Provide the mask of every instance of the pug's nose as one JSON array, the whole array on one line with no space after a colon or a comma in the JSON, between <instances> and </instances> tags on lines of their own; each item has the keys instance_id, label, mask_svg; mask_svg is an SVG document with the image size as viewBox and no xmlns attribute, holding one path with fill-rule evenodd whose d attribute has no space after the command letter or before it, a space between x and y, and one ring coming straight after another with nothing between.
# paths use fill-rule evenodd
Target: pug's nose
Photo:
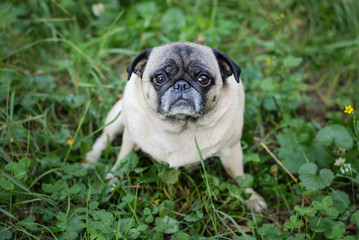
<instances>
[{"instance_id":1,"label":"pug's nose","mask_svg":"<svg viewBox=\"0 0 359 240\"><path fill-rule=\"evenodd\" d=\"M175 89L177 93L183 93L187 92L188 89L190 89L190 85L185 81L183 80L181 80L177 82L174 85L174 89Z\"/></svg>"}]
</instances>

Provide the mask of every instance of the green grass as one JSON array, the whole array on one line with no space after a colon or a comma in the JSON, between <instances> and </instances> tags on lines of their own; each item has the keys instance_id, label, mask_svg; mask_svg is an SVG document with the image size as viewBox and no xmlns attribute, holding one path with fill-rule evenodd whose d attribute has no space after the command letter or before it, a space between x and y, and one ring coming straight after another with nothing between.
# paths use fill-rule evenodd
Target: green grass
<instances>
[{"instance_id":1,"label":"green grass","mask_svg":"<svg viewBox=\"0 0 359 240\"><path fill-rule=\"evenodd\" d=\"M359 94L359 2L352 0L324 1L266 1L105 1L105 11L96 17L92 11L93 1L1 1L0 6L0 65L0 239L288 239L358 239L359 217L358 205L359 199L359 118L358 114ZM175 170L156 163L144 152L131 153L121 170L126 172L124 181L111 189L105 183L105 176L113 165L120 148L120 139L107 148L93 170L82 169L80 163L98 135L106 114L122 93L126 82L126 67L133 57L143 49L174 41L197 41L198 39L225 52L241 66L243 83L246 89L246 108L244 132L242 142L246 164L246 180L238 179L237 183L243 187L254 187L267 201L268 209L262 213L251 212L244 207L245 193L226 174L218 159L209 159L202 165L188 169ZM355 110L350 114L344 113L344 107L350 104ZM289 175L272 156L270 151L293 176Z\"/></svg>"}]
</instances>

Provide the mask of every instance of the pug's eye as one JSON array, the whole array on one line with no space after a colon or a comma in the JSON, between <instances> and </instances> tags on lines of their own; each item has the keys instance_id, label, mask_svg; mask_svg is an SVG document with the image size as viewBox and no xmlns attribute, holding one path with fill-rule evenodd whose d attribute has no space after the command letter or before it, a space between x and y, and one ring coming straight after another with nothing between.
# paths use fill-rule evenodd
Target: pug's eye
<instances>
[{"instance_id":1,"label":"pug's eye","mask_svg":"<svg viewBox=\"0 0 359 240\"><path fill-rule=\"evenodd\" d=\"M197 80L202 86L206 86L210 83L211 79L210 80L209 76L205 75L200 75L202 76L199 76Z\"/></svg>"},{"instance_id":2,"label":"pug's eye","mask_svg":"<svg viewBox=\"0 0 359 240\"><path fill-rule=\"evenodd\" d=\"M166 79L164 75L163 74L159 74L155 76L154 79L155 83L159 84L163 84L161 83L165 82Z\"/></svg>"}]
</instances>

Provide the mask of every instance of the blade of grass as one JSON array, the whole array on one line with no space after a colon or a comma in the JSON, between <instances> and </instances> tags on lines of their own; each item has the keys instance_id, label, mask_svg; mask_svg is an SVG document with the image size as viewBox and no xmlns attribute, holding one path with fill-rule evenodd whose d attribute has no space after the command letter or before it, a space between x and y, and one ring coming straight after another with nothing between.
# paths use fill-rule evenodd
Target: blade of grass
<instances>
[{"instance_id":1,"label":"blade of grass","mask_svg":"<svg viewBox=\"0 0 359 240\"><path fill-rule=\"evenodd\" d=\"M204 161L203 156L197 141L197 137L195 134L195 143L198 154L201 162L202 168L204 173L202 175L203 179L205 180L207 192L208 192L208 197L211 206L215 206L214 205L212 201L212 195L210 187L206 170L204 163ZM207 202L204 205L206 210L209 214L210 220L211 218L212 225L216 233L217 236L218 234L217 226L216 222L215 217L213 217L210 210L211 208L208 207ZM198 128L199 127L197 127L196 132Z\"/></svg>"},{"instance_id":2,"label":"blade of grass","mask_svg":"<svg viewBox=\"0 0 359 240\"><path fill-rule=\"evenodd\" d=\"M74 142L76 141L78 133L81 128L86 116L90 106L91 102L90 100L87 104L82 117L73 138ZM63 162L66 162L70 152L71 152L71 150L73 145L72 143L69 147L69 148L64 158Z\"/></svg>"},{"instance_id":3,"label":"blade of grass","mask_svg":"<svg viewBox=\"0 0 359 240\"><path fill-rule=\"evenodd\" d=\"M55 168L50 170L49 170L43 173L33 181L32 182L29 187L30 190L40 179L41 179L47 175L54 172L62 170L62 168Z\"/></svg>"},{"instance_id":4,"label":"blade of grass","mask_svg":"<svg viewBox=\"0 0 359 240\"><path fill-rule=\"evenodd\" d=\"M199 156L204 174L204 179L206 184L206 188L208 193L208 198L209 196L210 200L212 195L209 183L207 174L204 162L203 156L197 141L197 137L195 135L195 143L197 151L197 152Z\"/></svg>"},{"instance_id":5,"label":"blade of grass","mask_svg":"<svg viewBox=\"0 0 359 240\"><path fill-rule=\"evenodd\" d=\"M103 130L106 126L111 125L115 120L116 122L116 119L120 116L121 112L119 112L113 120L106 124L105 124L93 132L87 136L86 136L82 139L86 139L90 137Z\"/></svg>"},{"instance_id":6,"label":"blade of grass","mask_svg":"<svg viewBox=\"0 0 359 240\"><path fill-rule=\"evenodd\" d=\"M247 235L234 219L229 215L221 211L214 208L213 208L216 213L216 214L220 214L227 218L235 225L239 232L241 232L241 234L245 237L247 237ZM220 218L221 220L223 219L221 218ZM224 223L223 220L222 222ZM235 234L234 231L233 233Z\"/></svg>"},{"instance_id":7,"label":"blade of grass","mask_svg":"<svg viewBox=\"0 0 359 240\"><path fill-rule=\"evenodd\" d=\"M20 232L21 232L27 236L28 238L29 236L32 237L34 239L42 240L40 239L42 238L39 238L33 234L29 232L25 229L21 227L17 226L16 226L12 223L10 221L10 225L15 229ZM14 232L16 232L15 230Z\"/></svg>"},{"instance_id":8,"label":"blade of grass","mask_svg":"<svg viewBox=\"0 0 359 240\"><path fill-rule=\"evenodd\" d=\"M4 209L6 206L2 205L1 207L0 205L0 212L6 216L15 220L18 220L13 214L9 212ZM11 206L10 207L11 209Z\"/></svg>"}]
</instances>

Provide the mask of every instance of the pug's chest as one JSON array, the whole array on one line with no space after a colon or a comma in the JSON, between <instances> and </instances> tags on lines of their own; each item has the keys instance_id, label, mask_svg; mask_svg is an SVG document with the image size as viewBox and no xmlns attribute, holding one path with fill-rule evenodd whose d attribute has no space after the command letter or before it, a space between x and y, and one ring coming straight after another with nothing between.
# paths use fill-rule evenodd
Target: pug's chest
<instances>
[{"instance_id":1,"label":"pug's chest","mask_svg":"<svg viewBox=\"0 0 359 240\"><path fill-rule=\"evenodd\" d=\"M138 129L131 129L130 127L129 131L133 140L141 150L151 155L158 163L169 164L169 167L176 168L193 165L200 162L200 156L196 144L196 140L204 160L210 157L215 156L217 152L223 148L222 136L205 133L200 133L193 131L186 131L178 134L154 131L152 128L140 130Z\"/></svg>"},{"instance_id":2,"label":"pug's chest","mask_svg":"<svg viewBox=\"0 0 359 240\"><path fill-rule=\"evenodd\" d=\"M173 146L172 150L169 145L167 145L160 148L158 148L145 146L141 147L142 150L150 154L156 161L163 164L167 164L172 168L178 168L180 167L192 165L197 163L200 162L200 159L197 151L193 151L192 148L188 148L187 146L183 146L182 148L178 148L178 146Z\"/></svg>"}]
</instances>

